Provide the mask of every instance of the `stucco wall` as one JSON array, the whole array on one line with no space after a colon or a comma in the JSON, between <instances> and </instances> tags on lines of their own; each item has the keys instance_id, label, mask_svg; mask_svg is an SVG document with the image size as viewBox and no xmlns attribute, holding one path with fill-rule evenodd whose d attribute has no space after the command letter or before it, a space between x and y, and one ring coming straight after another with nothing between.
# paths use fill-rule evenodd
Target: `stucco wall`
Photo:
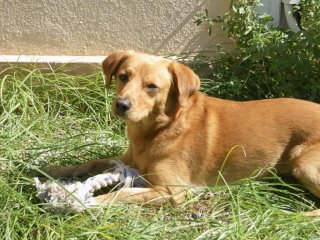
<instances>
[{"instance_id":1,"label":"stucco wall","mask_svg":"<svg viewBox=\"0 0 320 240\"><path fill-rule=\"evenodd\" d=\"M196 26L194 22L196 13L202 9L207 8L212 15L222 14L228 10L229 0L64 0L0 0L0 55L104 55L116 49L132 49L157 54L173 54L183 52L190 52L209 49L217 43L224 43L228 42L224 33L220 30L214 32L209 39L206 26Z\"/></svg>"}]
</instances>

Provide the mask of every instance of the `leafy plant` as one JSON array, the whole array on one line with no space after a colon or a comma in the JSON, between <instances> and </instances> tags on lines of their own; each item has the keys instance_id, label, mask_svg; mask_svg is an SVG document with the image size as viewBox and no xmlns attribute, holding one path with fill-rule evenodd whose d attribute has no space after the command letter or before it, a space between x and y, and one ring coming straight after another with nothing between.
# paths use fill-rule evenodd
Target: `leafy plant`
<instances>
[{"instance_id":1,"label":"leafy plant","mask_svg":"<svg viewBox=\"0 0 320 240\"><path fill-rule=\"evenodd\" d=\"M228 35L236 44L235 52L229 53L220 48L221 52L220 59L212 58L213 66L207 77L217 80L214 82L206 81L205 84L212 86L208 92L217 96L243 100L278 97L293 97L311 100L320 102L320 2L315 0L302 0L301 4L294 9L301 15L301 25L302 31L296 33L274 26L270 26L271 16L265 14L260 15L256 12L256 8L260 5L259 0L231 0L230 12L222 16L210 17L207 10L197 15L196 24L200 24L206 22L209 26L208 31L211 35L213 26L219 24Z\"/></svg>"}]
</instances>

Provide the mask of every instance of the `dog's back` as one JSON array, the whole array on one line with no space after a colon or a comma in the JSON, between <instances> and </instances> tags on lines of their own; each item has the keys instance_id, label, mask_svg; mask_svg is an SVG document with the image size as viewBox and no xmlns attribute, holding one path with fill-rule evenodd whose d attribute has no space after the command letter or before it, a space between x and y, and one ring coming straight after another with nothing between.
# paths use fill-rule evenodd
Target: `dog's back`
<instances>
[{"instance_id":1,"label":"dog's back","mask_svg":"<svg viewBox=\"0 0 320 240\"><path fill-rule=\"evenodd\" d=\"M201 158L205 158L207 162L212 164L205 164L206 168L211 167L214 172L218 170L223 172L226 180L232 181L247 177L253 174L255 170L263 168L275 168L279 173L290 172L294 164L294 161L306 146L312 144L320 143L320 105L306 101L291 99L276 99L242 102L237 102L207 97L200 94L193 97L197 99L188 116L188 120L192 126L194 136L197 135L204 137L198 137L188 138L189 145L199 145L199 149L206 149L205 154L203 151Z\"/></svg>"}]
</instances>

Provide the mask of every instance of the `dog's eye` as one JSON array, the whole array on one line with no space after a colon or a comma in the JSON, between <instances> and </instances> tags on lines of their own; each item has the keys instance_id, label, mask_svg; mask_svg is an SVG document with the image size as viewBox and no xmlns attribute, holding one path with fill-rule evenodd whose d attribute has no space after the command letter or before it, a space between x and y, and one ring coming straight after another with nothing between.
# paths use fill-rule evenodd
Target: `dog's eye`
<instances>
[{"instance_id":1,"label":"dog's eye","mask_svg":"<svg viewBox=\"0 0 320 240\"><path fill-rule=\"evenodd\" d=\"M120 80L124 82L127 82L129 77L128 76L127 74L120 74L119 77Z\"/></svg>"},{"instance_id":2,"label":"dog's eye","mask_svg":"<svg viewBox=\"0 0 320 240\"><path fill-rule=\"evenodd\" d=\"M157 90L158 90L158 86L152 83L153 84L148 84L147 87L149 91L153 91L153 92Z\"/></svg>"}]
</instances>

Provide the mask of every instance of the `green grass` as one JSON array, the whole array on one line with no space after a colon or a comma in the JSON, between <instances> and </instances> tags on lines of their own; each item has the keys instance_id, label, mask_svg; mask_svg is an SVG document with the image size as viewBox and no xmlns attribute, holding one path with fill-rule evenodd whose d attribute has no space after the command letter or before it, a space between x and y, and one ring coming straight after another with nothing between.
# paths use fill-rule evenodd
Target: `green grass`
<instances>
[{"instance_id":1,"label":"green grass","mask_svg":"<svg viewBox=\"0 0 320 240\"><path fill-rule=\"evenodd\" d=\"M40 175L38 171L41 166L56 164L77 164L88 160L117 155L124 151L127 145L127 140L122 122L110 115L110 103L114 95L114 90L104 90L102 73L98 72L89 76L74 76L45 69L23 69L13 68L2 71L0 81L0 169L0 236L5 239L213 239L320 239L320 220L303 217L299 212L316 208L316 200L299 185L286 183L277 177L260 181L245 180L240 184L208 188L189 197L186 203L177 207L166 206L159 208L153 208L131 204L114 204L99 212L89 212L73 215L61 215L45 212L36 198L32 177ZM216 87L206 80L203 88L209 92Z\"/></svg>"}]
</instances>

